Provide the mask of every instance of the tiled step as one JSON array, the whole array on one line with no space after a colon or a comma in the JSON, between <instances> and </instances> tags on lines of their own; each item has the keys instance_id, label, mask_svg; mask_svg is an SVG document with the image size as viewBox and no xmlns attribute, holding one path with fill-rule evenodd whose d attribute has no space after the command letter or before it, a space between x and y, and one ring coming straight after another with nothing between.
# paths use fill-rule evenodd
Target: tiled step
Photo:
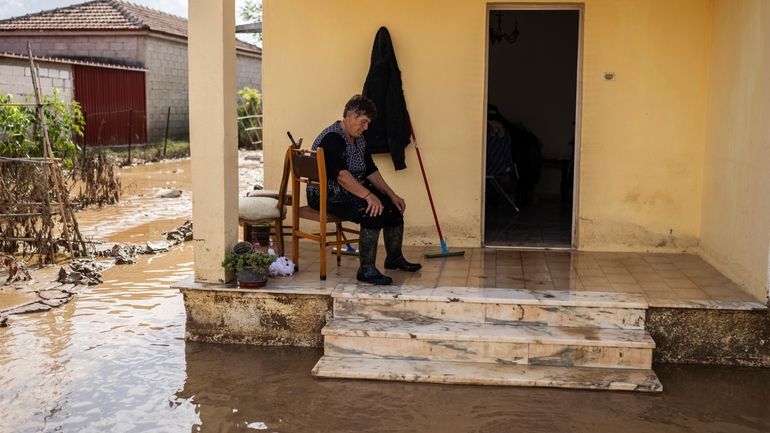
<instances>
[{"instance_id":1,"label":"tiled step","mask_svg":"<svg viewBox=\"0 0 770 433\"><path fill-rule=\"evenodd\" d=\"M544 291L532 291L516 289L482 288L457 288L445 287L431 288L407 286L377 286L339 285L333 293L335 317L358 317L379 320L437 320L468 323L507 324L522 323L568 327L587 327L633 329L644 329L644 321L647 304L643 295L616 293L580 291L576 292L552 290Z\"/></svg>"},{"instance_id":2,"label":"tiled step","mask_svg":"<svg viewBox=\"0 0 770 433\"><path fill-rule=\"evenodd\" d=\"M341 357L323 356L312 370L312 374L318 377L363 379L397 381L457 384L527 386L588 389L651 392L662 392L662 385L652 370L612 369L575 367L566 368L560 367L524 365L502 365L498 364L388 359L376 359L357 357Z\"/></svg>"},{"instance_id":3,"label":"tiled step","mask_svg":"<svg viewBox=\"0 0 770 433\"><path fill-rule=\"evenodd\" d=\"M326 356L357 356L373 358L397 358L423 360L481 362L488 363L647 369L651 368L652 353L655 343L645 330L634 330L520 325L475 324L471 323L395 321L333 318L323 330Z\"/></svg>"}]
</instances>

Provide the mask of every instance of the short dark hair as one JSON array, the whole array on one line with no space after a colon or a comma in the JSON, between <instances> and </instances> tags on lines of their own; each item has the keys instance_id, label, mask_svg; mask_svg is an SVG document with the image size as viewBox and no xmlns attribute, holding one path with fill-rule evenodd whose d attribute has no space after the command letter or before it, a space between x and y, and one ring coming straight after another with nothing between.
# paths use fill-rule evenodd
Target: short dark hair
<instances>
[{"instance_id":1,"label":"short dark hair","mask_svg":"<svg viewBox=\"0 0 770 433\"><path fill-rule=\"evenodd\" d=\"M376 119L377 109L373 101L369 97L358 94L350 98L350 99L345 105L343 112L343 118L348 112L352 112L358 116L365 115L372 120Z\"/></svg>"}]
</instances>

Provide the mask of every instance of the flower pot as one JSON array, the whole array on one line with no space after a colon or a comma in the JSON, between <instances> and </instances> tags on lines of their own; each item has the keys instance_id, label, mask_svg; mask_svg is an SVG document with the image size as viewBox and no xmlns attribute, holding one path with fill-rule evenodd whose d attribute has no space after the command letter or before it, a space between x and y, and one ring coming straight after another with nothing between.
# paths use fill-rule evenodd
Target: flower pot
<instances>
[{"instance_id":1,"label":"flower pot","mask_svg":"<svg viewBox=\"0 0 770 433\"><path fill-rule=\"evenodd\" d=\"M245 267L237 273L237 279L240 288L260 288L265 286L268 278L268 271L249 267Z\"/></svg>"}]
</instances>

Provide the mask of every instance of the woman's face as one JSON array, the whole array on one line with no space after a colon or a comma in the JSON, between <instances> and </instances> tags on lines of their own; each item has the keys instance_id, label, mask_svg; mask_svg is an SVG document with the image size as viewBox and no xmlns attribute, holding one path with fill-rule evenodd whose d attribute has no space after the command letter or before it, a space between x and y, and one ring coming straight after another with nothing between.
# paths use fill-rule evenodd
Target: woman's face
<instances>
[{"instance_id":1,"label":"woman's face","mask_svg":"<svg viewBox=\"0 0 770 433\"><path fill-rule=\"evenodd\" d=\"M355 112L348 112L345 118L346 128L346 132L353 138L357 138L361 136L367 130L371 120L368 116L356 114Z\"/></svg>"}]
</instances>

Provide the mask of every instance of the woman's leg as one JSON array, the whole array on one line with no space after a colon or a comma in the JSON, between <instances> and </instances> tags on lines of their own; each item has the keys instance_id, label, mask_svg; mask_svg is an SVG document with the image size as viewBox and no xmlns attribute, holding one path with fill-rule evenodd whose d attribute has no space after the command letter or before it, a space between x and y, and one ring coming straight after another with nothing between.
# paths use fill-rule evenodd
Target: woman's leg
<instances>
[{"instance_id":1,"label":"woman's leg","mask_svg":"<svg viewBox=\"0 0 770 433\"><path fill-rule=\"evenodd\" d=\"M392 279L382 274L376 267L376 258L379 235L380 231L384 225L385 219L384 214L374 217L366 215L366 201L351 196L351 199L343 202L329 202L326 209L331 214L360 224L359 247L359 256L360 266L357 272L357 280L377 285L387 285L392 284Z\"/></svg>"}]
</instances>

